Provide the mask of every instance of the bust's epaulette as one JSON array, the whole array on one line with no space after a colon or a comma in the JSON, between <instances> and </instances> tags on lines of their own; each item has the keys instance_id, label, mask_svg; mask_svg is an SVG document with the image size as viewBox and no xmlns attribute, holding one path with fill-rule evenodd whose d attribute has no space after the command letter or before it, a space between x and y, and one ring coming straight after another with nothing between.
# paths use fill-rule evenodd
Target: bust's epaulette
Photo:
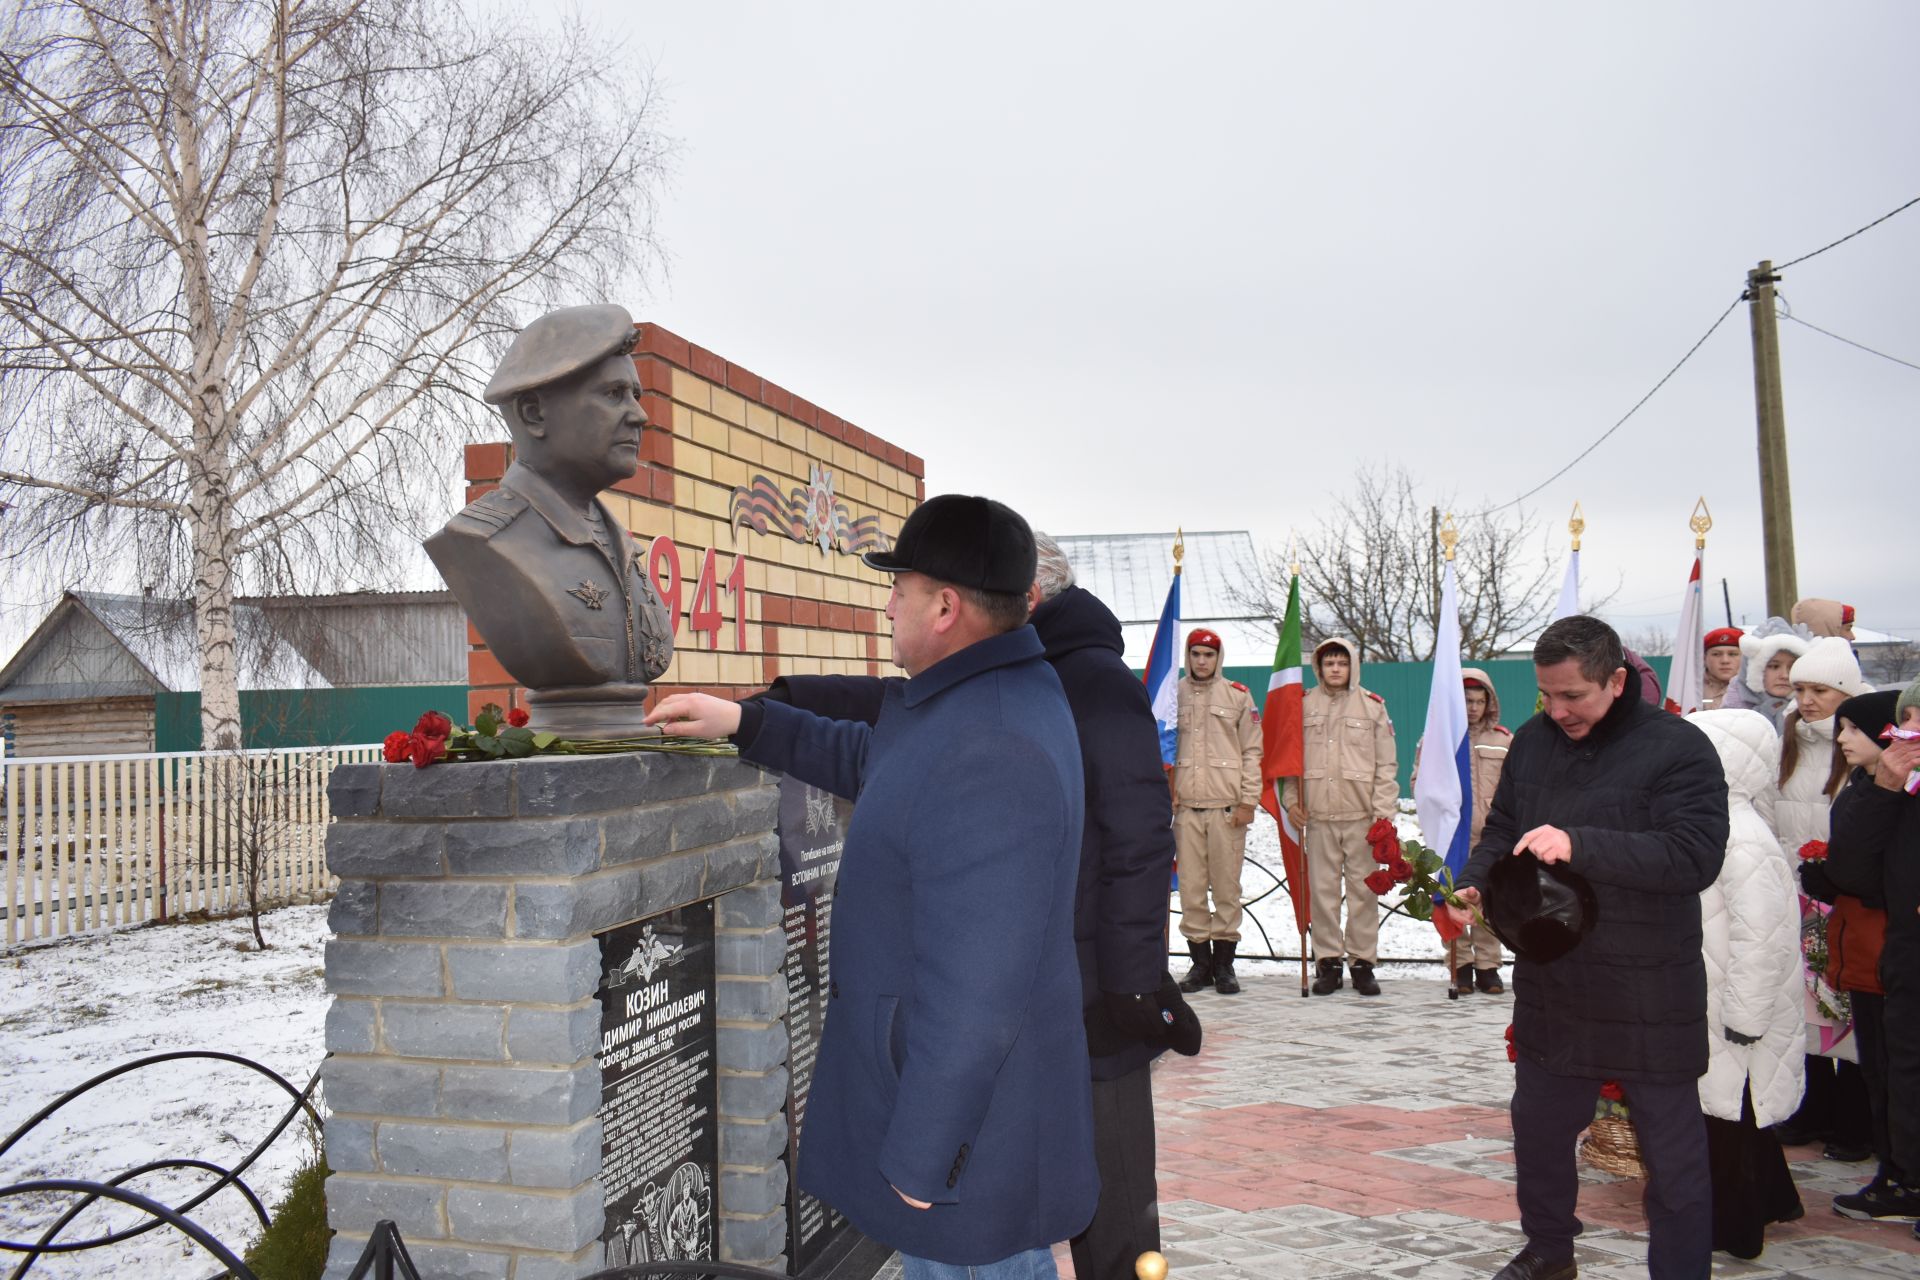
<instances>
[{"instance_id":1,"label":"bust's epaulette","mask_svg":"<svg viewBox=\"0 0 1920 1280\"><path fill-rule=\"evenodd\" d=\"M496 487L470 503L449 521L448 529L462 533L490 537L502 530L531 505L526 497L509 489Z\"/></svg>"}]
</instances>

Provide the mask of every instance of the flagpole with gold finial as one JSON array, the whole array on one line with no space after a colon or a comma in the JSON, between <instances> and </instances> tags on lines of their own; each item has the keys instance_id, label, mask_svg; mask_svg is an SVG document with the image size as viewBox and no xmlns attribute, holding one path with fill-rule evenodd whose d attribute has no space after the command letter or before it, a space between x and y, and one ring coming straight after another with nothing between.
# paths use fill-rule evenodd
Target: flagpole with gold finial
<instances>
[{"instance_id":1,"label":"flagpole with gold finial","mask_svg":"<svg viewBox=\"0 0 1920 1280\"><path fill-rule=\"evenodd\" d=\"M1576 500L1567 526L1571 537L1572 550L1577 553L1581 547L1581 539L1586 525L1580 503Z\"/></svg>"},{"instance_id":2,"label":"flagpole with gold finial","mask_svg":"<svg viewBox=\"0 0 1920 1280\"><path fill-rule=\"evenodd\" d=\"M1447 512L1439 528L1438 538L1442 547L1445 562L1450 565L1454 561L1456 548L1460 535L1452 513ZM1447 941L1442 943L1445 953L1443 957L1450 980L1454 972L1453 951L1453 942ZM1449 980L1446 984L1446 998L1450 1001L1457 1001L1460 995L1457 982ZM1436 616L1436 629L1439 620ZM1436 651L1435 658L1439 656Z\"/></svg>"},{"instance_id":3,"label":"flagpole with gold finial","mask_svg":"<svg viewBox=\"0 0 1920 1280\"><path fill-rule=\"evenodd\" d=\"M1310 998L1310 969L1308 955L1308 930L1299 931L1298 944L1300 964L1300 994L1302 998ZM1297 581L1300 571L1297 532L1290 528L1287 554L1292 580ZM1298 891L1310 902L1310 874L1307 861L1303 855L1300 861L1300 877L1302 881ZM1294 783L1304 796L1304 779L1293 779ZM1293 886L1288 885L1289 894L1294 892ZM1277 788L1282 780L1276 780L1275 784ZM1276 806L1281 798L1276 794ZM1292 586L1291 581L1288 588L1291 594Z\"/></svg>"},{"instance_id":4,"label":"flagpole with gold finial","mask_svg":"<svg viewBox=\"0 0 1920 1280\"><path fill-rule=\"evenodd\" d=\"M1172 551L1176 583L1183 574L1184 543L1183 526L1177 526ZM1185 654L1177 634L1174 638L1175 648L1173 671L1177 672L1184 666ZM1175 775L1170 765L1166 770L1170 799L1176 799L1175 786ZM1171 914L1167 919L1165 933L1165 947L1172 954L1172 933ZM1175 619L1176 633L1180 619Z\"/></svg>"},{"instance_id":5,"label":"flagpole with gold finial","mask_svg":"<svg viewBox=\"0 0 1920 1280\"><path fill-rule=\"evenodd\" d=\"M1707 534L1711 529L1713 522L1703 494L1698 500L1689 521L1689 526L1696 536L1696 550L1704 550Z\"/></svg>"}]
</instances>

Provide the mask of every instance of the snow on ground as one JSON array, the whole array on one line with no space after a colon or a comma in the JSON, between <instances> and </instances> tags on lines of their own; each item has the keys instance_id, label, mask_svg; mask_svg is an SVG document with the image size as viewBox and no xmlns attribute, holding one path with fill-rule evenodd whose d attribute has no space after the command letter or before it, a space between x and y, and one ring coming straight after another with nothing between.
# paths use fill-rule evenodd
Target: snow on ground
<instances>
[{"instance_id":1,"label":"snow on ground","mask_svg":"<svg viewBox=\"0 0 1920 1280\"><path fill-rule=\"evenodd\" d=\"M1291 899L1279 882L1282 863L1277 825L1263 812L1257 813L1246 844L1247 861L1242 876L1243 895L1250 900L1265 894L1246 908L1251 919L1242 927L1241 951L1254 955L1269 954L1293 959L1276 963L1249 962L1250 971L1298 974L1299 946ZM1431 923L1414 920L1401 913L1383 914L1380 926L1379 958L1383 966L1402 961L1383 971L1406 977L1425 977L1442 982L1447 976L1438 935ZM1403 801L1395 826L1401 839L1420 838L1420 829L1410 801ZM1382 900L1388 906L1397 905L1401 898L1397 892ZM1175 930L1173 944L1183 956L1185 949ZM1178 896L1170 897L1171 911L1178 916ZM1510 956L1503 955L1503 963L1510 963Z\"/></svg>"},{"instance_id":2,"label":"snow on ground","mask_svg":"<svg viewBox=\"0 0 1920 1280\"><path fill-rule=\"evenodd\" d=\"M208 1048L254 1058L303 1088L323 1057L325 905L284 908L263 917L270 951L255 951L245 919L150 927L80 937L0 954L0 1138L62 1092L108 1068L155 1052ZM51 1119L0 1158L0 1184L52 1176L103 1180L138 1164L167 1157L194 1157L230 1166L266 1135L290 1101L273 1084L241 1068L204 1061L159 1065L110 1083ZM122 1275L200 1280L220 1270L206 1253L165 1228L92 1253L43 1259L30 1274L36 1279ZM1244 883L1249 898L1271 890L1248 910L1267 935L1249 923L1242 946L1247 952L1298 956L1290 899L1272 875L1282 867L1276 826L1261 814L1249 835ZM1380 926L1383 970L1396 976L1445 979L1437 936L1429 924L1389 914ZM270 1209L311 1145L299 1122L250 1169L247 1181ZM230 1247L243 1248L258 1226L242 1197L228 1189L191 1214ZM60 1199L19 1197L0 1202L0 1237L31 1240L59 1211ZM177 1205L213 1175L165 1173L145 1176L131 1187ZM66 1237L97 1235L103 1220L125 1226L141 1217L130 1208L93 1209ZM1297 976L1298 961L1248 961L1245 973ZM1419 834L1416 819L1407 811L1397 820L1402 837ZM0 1271L13 1263L0 1253Z\"/></svg>"},{"instance_id":3,"label":"snow on ground","mask_svg":"<svg viewBox=\"0 0 1920 1280\"><path fill-rule=\"evenodd\" d=\"M120 930L0 954L0 1140L60 1093L109 1068L156 1052L205 1048L253 1058L303 1089L323 1058L325 905L287 907L262 917L270 950L256 951L245 918ZM0 1157L0 1185L53 1176L103 1180L156 1158L192 1157L231 1167L267 1135L292 1100L271 1082L238 1066L192 1060L151 1067L108 1083L55 1115ZM82 1254L42 1259L29 1274L35 1280L56 1277L140 1276L200 1279L221 1271L215 1260L180 1234L162 1227L125 1243ZM311 1145L298 1119L245 1177L270 1210ZM189 1215L238 1252L259 1229L242 1196L228 1188ZM35 1239L66 1199L17 1197L0 1202L0 1235L14 1241ZM148 1175L128 1184L132 1189L176 1205L215 1177L194 1171ZM128 1207L91 1209L62 1238L97 1236L102 1220L125 1226L144 1217ZM9 1271L19 1258L0 1253L0 1271Z\"/></svg>"}]
</instances>

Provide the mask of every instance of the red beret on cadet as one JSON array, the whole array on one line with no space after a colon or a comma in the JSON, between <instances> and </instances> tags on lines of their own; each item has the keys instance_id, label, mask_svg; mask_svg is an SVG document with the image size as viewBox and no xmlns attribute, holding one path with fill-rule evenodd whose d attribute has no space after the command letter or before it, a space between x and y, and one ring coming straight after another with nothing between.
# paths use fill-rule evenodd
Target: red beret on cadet
<instances>
[{"instance_id":1,"label":"red beret on cadet","mask_svg":"<svg viewBox=\"0 0 1920 1280\"><path fill-rule=\"evenodd\" d=\"M1704 637L1704 648L1708 650L1719 647L1738 647L1744 633L1737 628L1727 627L1708 631Z\"/></svg>"},{"instance_id":2,"label":"red beret on cadet","mask_svg":"<svg viewBox=\"0 0 1920 1280\"><path fill-rule=\"evenodd\" d=\"M1197 628L1190 632L1186 639L1186 647L1190 649L1197 645L1212 648L1217 651L1223 650L1223 646L1220 637L1212 631L1205 628Z\"/></svg>"}]
</instances>

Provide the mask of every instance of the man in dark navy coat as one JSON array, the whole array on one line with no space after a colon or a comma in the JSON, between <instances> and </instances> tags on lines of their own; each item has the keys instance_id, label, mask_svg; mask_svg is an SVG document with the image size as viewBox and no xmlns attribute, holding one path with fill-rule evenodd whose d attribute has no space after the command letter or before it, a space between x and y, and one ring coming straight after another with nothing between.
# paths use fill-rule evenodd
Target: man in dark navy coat
<instances>
[{"instance_id":1,"label":"man in dark navy coat","mask_svg":"<svg viewBox=\"0 0 1920 1280\"><path fill-rule=\"evenodd\" d=\"M1085 818L1075 903L1075 933L1093 1083L1094 1136L1101 1192L1093 1221L1070 1242L1078 1280L1134 1280L1139 1254L1160 1249L1150 1063L1169 1047L1190 1056L1200 1049L1201 1027L1166 970L1169 869L1174 859L1170 801L1151 707L1141 679L1126 666L1121 623L1099 599L1075 584L1072 566L1056 542L1036 530L1038 557L1030 621L1063 687L1077 729L1084 771ZM801 675L781 677L761 696L828 717L876 723L893 677Z\"/></svg>"},{"instance_id":2,"label":"man in dark navy coat","mask_svg":"<svg viewBox=\"0 0 1920 1280\"><path fill-rule=\"evenodd\" d=\"M889 604L895 659L910 679L887 687L877 724L830 720L775 702L737 704L699 694L665 698L648 718L674 734L734 737L745 757L855 800L837 890L829 1004L799 1156L799 1185L842 1211L864 1233L901 1251L907 1280L969 1274L977 1280L1028 1280L1055 1275L1049 1247L1078 1233L1092 1217L1097 1196L1088 1063L1074 941L1074 900L1084 820L1080 747L1063 689L1026 617L1036 558L1031 530L1014 511L984 498L941 495L913 512L891 552L867 554L869 565L898 575Z\"/></svg>"}]
</instances>

